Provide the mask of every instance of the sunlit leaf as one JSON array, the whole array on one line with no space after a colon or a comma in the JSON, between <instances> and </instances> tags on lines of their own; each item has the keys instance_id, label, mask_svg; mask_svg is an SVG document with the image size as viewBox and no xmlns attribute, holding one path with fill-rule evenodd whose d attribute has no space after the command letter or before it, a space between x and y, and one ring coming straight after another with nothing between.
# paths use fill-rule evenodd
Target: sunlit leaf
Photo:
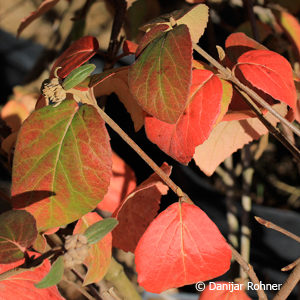
<instances>
[{"instance_id":1,"label":"sunlit leaf","mask_svg":"<svg viewBox=\"0 0 300 300\"><path fill-rule=\"evenodd\" d=\"M79 105L74 101L64 101L57 107L48 106L33 112L23 125L19 134L14 157L12 191L12 203L15 208L24 208L32 214L37 220L37 227L41 231L72 222L96 207L106 193L108 188L111 174L111 151L108 134L106 130L104 122L100 117L95 108L89 105Z\"/></svg>"},{"instance_id":2,"label":"sunlit leaf","mask_svg":"<svg viewBox=\"0 0 300 300\"><path fill-rule=\"evenodd\" d=\"M195 283L199 281L206 281L224 274L230 268L231 251L228 245L216 226L201 209L194 205L183 203L174 203L161 213L156 218L150 225L140 240L135 251L135 259L138 276L138 283L150 292L159 293L170 288L180 287L186 285Z\"/></svg>"},{"instance_id":3,"label":"sunlit leaf","mask_svg":"<svg viewBox=\"0 0 300 300\"><path fill-rule=\"evenodd\" d=\"M155 39L146 47L133 65L129 68L129 84L130 90L135 97L138 103L141 105L142 109L160 120L170 123L175 123L178 119L185 108L188 98L189 90L191 82L192 60L192 45L190 35L188 29L185 25L180 25L171 30L166 32L160 37Z\"/></svg>"}]
</instances>

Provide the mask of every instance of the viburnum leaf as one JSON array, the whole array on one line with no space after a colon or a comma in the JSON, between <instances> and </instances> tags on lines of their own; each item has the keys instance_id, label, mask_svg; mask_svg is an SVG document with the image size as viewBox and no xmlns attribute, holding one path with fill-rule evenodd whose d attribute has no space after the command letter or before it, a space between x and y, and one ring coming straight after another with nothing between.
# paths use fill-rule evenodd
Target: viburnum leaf
<instances>
[{"instance_id":1,"label":"viburnum leaf","mask_svg":"<svg viewBox=\"0 0 300 300\"><path fill-rule=\"evenodd\" d=\"M110 95L111 93L115 93L123 104L130 115L132 120L134 124L135 131L140 130L144 124L144 114L142 108L138 104L136 100L133 96L129 89L128 82L128 67L123 67L118 69L114 69L113 73L108 75L107 77L103 78L101 82L96 82L96 76L92 77L91 83L94 88L94 93L95 97L99 97L103 95Z\"/></svg>"},{"instance_id":2,"label":"viburnum leaf","mask_svg":"<svg viewBox=\"0 0 300 300\"><path fill-rule=\"evenodd\" d=\"M225 273L230 267L231 253L230 248L216 226L200 208L194 205L183 203L174 203L156 217L150 225L140 240L135 251L135 259L138 276L138 283L150 292L159 293L170 288L180 287L186 285L195 283L198 281L205 281L219 276Z\"/></svg>"},{"instance_id":3,"label":"viburnum leaf","mask_svg":"<svg viewBox=\"0 0 300 300\"><path fill-rule=\"evenodd\" d=\"M24 258L24 253L34 242L37 236L36 222L33 216L29 213L23 210L16 211L14 210L5 212L0 215L0 264L6 264L20 260Z\"/></svg>"},{"instance_id":4,"label":"viburnum leaf","mask_svg":"<svg viewBox=\"0 0 300 300\"><path fill-rule=\"evenodd\" d=\"M41 265L37 267L32 270L21 273L10 277L5 280L0 281L0 286L1 296L5 295L5 300L13 300L17 299L28 300L37 300L35 299L44 300L64 300L65 298L60 295L56 286L51 287L43 289L39 289L34 286L34 284L40 281L44 277L47 275L51 267L50 261L46 259ZM15 263L0 265L0 273L2 273L16 267L20 266L24 261L15 262ZM39 255L33 252L28 253L37 256Z\"/></svg>"},{"instance_id":5,"label":"viburnum leaf","mask_svg":"<svg viewBox=\"0 0 300 300\"><path fill-rule=\"evenodd\" d=\"M264 126L258 118L250 118L250 119L227 121L220 122L212 131L208 139L201 145L197 146L194 156L195 162L202 171L208 176L212 175L217 167L228 157L233 153L244 146L246 144L254 140L259 139L261 135L268 133L268 129ZM287 108L285 104L274 104L274 109L284 116L287 112ZM268 119L274 126L279 121L269 113L267 113L264 117Z\"/></svg>"},{"instance_id":6,"label":"viburnum leaf","mask_svg":"<svg viewBox=\"0 0 300 300\"><path fill-rule=\"evenodd\" d=\"M282 56L274 52L266 50L252 50L245 53L238 58L238 63L235 67L240 70L247 81L251 83L255 87L270 95L275 99L284 102L292 108L295 109L297 96L293 78L293 71L288 61Z\"/></svg>"},{"instance_id":7,"label":"viburnum leaf","mask_svg":"<svg viewBox=\"0 0 300 300\"><path fill-rule=\"evenodd\" d=\"M130 90L142 108L144 110L160 120L170 123L175 123L178 119L184 110L188 100L189 90L191 84L192 68L192 45L189 31L186 25L180 25L166 32L154 40L146 47L133 65L129 68L128 81Z\"/></svg>"},{"instance_id":8,"label":"viburnum leaf","mask_svg":"<svg viewBox=\"0 0 300 300\"><path fill-rule=\"evenodd\" d=\"M223 299L230 300L251 300L251 299L242 288L238 289L239 290L234 290L234 288L238 287L242 287L242 284L238 285L236 284L238 283L226 282L222 282L216 281L218 282L210 282L211 288L207 287L205 289L201 294L199 298L199 300L219 300Z\"/></svg>"},{"instance_id":9,"label":"viburnum leaf","mask_svg":"<svg viewBox=\"0 0 300 300\"><path fill-rule=\"evenodd\" d=\"M87 285L95 282L99 282L107 272L111 260L112 236L109 232L104 238L95 244L90 247L88 256L83 263L87 266L88 270L84 280L83 285ZM93 224L102 220L103 220L98 214L94 212L90 212L81 218L77 223L74 229L73 234L83 234L86 230L89 227Z\"/></svg>"},{"instance_id":10,"label":"viburnum leaf","mask_svg":"<svg viewBox=\"0 0 300 300\"><path fill-rule=\"evenodd\" d=\"M34 284L36 288L42 289L50 287L55 285L59 283L62 278L64 271L64 263L63 256L59 256L51 266L51 268L50 270L44 278L39 282L35 284Z\"/></svg>"},{"instance_id":11,"label":"viburnum leaf","mask_svg":"<svg viewBox=\"0 0 300 300\"><path fill-rule=\"evenodd\" d=\"M64 51L55 62L51 70L50 74L50 78L54 77L54 72L58 67L62 67L56 71L60 78L65 78L69 74L75 69L80 66L94 56L99 47L98 42L96 38L91 36L85 36L76 41L71 44L69 48Z\"/></svg>"},{"instance_id":12,"label":"viburnum leaf","mask_svg":"<svg viewBox=\"0 0 300 300\"><path fill-rule=\"evenodd\" d=\"M189 103L184 112L175 124L169 124L150 116L145 118L145 128L148 139L159 146L160 149L181 163L186 165L192 158L195 151L195 147L202 143L206 140L210 133L220 112L222 95L222 83L218 77L208 70L193 70L193 76L189 99Z\"/></svg>"},{"instance_id":13,"label":"viburnum leaf","mask_svg":"<svg viewBox=\"0 0 300 300\"><path fill-rule=\"evenodd\" d=\"M39 231L70 223L79 218L96 207L106 193L108 188L111 174L111 151L108 134L104 122L94 107L87 105L78 106L74 100L65 100L57 107L48 106L33 112L29 118L24 122L18 137L14 158L12 186L12 203L14 208L23 208L30 212L36 219Z\"/></svg>"},{"instance_id":14,"label":"viburnum leaf","mask_svg":"<svg viewBox=\"0 0 300 300\"><path fill-rule=\"evenodd\" d=\"M37 10L33 12L28 16L26 18L22 19L17 31L17 36L19 36L24 29L29 25L36 19L47 12L59 2L59 0L44 0L40 5Z\"/></svg>"},{"instance_id":15,"label":"viburnum leaf","mask_svg":"<svg viewBox=\"0 0 300 300\"><path fill-rule=\"evenodd\" d=\"M113 216L117 218L119 222L118 226L112 231L113 241L113 246L121 249L125 251L129 251L134 252L137 244L141 236L157 214L160 204L161 196L167 194L168 188L161 180L159 176L155 173L154 173L134 190L131 194L127 196L114 213ZM171 167L164 163L161 168L169 176L171 172Z\"/></svg>"},{"instance_id":16,"label":"viburnum leaf","mask_svg":"<svg viewBox=\"0 0 300 300\"><path fill-rule=\"evenodd\" d=\"M135 43L129 40L125 40L122 47L123 51L123 53L128 55L132 54L136 54L135 53L138 47L138 44Z\"/></svg>"},{"instance_id":17,"label":"viburnum leaf","mask_svg":"<svg viewBox=\"0 0 300 300\"><path fill-rule=\"evenodd\" d=\"M143 37L140 41L135 53L136 57L140 55L140 54L147 46L149 44L154 40L162 36L164 33L166 31L171 28L166 24L158 24L158 25L151 28Z\"/></svg>"},{"instance_id":18,"label":"viburnum leaf","mask_svg":"<svg viewBox=\"0 0 300 300\"><path fill-rule=\"evenodd\" d=\"M113 151L112 156L112 163L113 161L112 170L112 175L109 186L108 191L103 200L99 203L97 207L102 210L108 211L113 213L120 204L122 200L124 200L128 194L134 190L136 186L136 180L135 175L131 168L116 154Z\"/></svg>"},{"instance_id":19,"label":"viburnum leaf","mask_svg":"<svg viewBox=\"0 0 300 300\"><path fill-rule=\"evenodd\" d=\"M194 43L198 43L201 36L202 36L207 25L209 15L208 11L209 11L208 7L204 4L200 4L192 7L186 8L188 9L177 10L167 14L162 15L159 17L152 20L148 23L144 25L139 29L146 31L158 25L167 25L171 29L173 25L170 20L170 18L173 18L173 22L178 25L182 25L183 24L187 26L190 32L191 38Z\"/></svg>"},{"instance_id":20,"label":"viburnum leaf","mask_svg":"<svg viewBox=\"0 0 300 300\"><path fill-rule=\"evenodd\" d=\"M300 24L298 20L291 14L285 11L281 11L277 13L278 15L278 19L280 24L288 36L295 46L297 50L297 54L299 59L300 57Z\"/></svg>"}]
</instances>

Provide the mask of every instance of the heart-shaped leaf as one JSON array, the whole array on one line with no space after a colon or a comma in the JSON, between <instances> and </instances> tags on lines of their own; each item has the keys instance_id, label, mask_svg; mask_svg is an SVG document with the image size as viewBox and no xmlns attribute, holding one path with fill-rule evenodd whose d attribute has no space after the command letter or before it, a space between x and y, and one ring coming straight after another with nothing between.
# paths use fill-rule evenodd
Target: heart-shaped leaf
<instances>
[{"instance_id":1,"label":"heart-shaped leaf","mask_svg":"<svg viewBox=\"0 0 300 300\"><path fill-rule=\"evenodd\" d=\"M95 244L90 247L88 256L83 263L87 266L88 270L84 280L83 285L87 285L95 282L99 282L107 272L111 260L112 238L111 233L108 233L103 239L99 241ZM73 234L84 233L88 227L99 221L104 220L96 213L92 212L87 214L78 221L75 227Z\"/></svg>"},{"instance_id":2,"label":"heart-shaped leaf","mask_svg":"<svg viewBox=\"0 0 300 300\"><path fill-rule=\"evenodd\" d=\"M24 251L31 246L32 246L37 236L36 222L33 216L29 213L23 210L15 211L17 210L13 210L1 214L0 217L0 262L1 264L5 263L5 264L13 262L20 260L24 257Z\"/></svg>"},{"instance_id":3,"label":"heart-shaped leaf","mask_svg":"<svg viewBox=\"0 0 300 300\"><path fill-rule=\"evenodd\" d=\"M80 66L94 56L99 47L98 42L96 38L91 36L85 36L74 42L71 45L68 49L63 52L55 62L51 70L50 75L51 79L54 75L55 70L59 67L62 67L56 71L60 78L64 78L74 70Z\"/></svg>"},{"instance_id":4,"label":"heart-shaped leaf","mask_svg":"<svg viewBox=\"0 0 300 300\"><path fill-rule=\"evenodd\" d=\"M108 134L104 122L94 107L87 105L78 106L74 100L65 100L57 107L48 106L33 112L29 118L24 122L19 134L14 157L12 191L12 203L15 208L24 208L32 214L37 220L37 227L41 231L72 222L96 207L106 193L108 188L111 174L111 151Z\"/></svg>"},{"instance_id":5,"label":"heart-shaped leaf","mask_svg":"<svg viewBox=\"0 0 300 300\"><path fill-rule=\"evenodd\" d=\"M222 83L218 77L208 70L193 70L193 78L189 100L189 104L179 119L176 124L170 124L161 121L153 117L146 117L145 124L146 133L149 140L158 145L160 149L181 163L186 164L192 159L195 151L195 147L202 143L206 140L210 133L220 112L222 95Z\"/></svg>"},{"instance_id":6,"label":"heart-shaped leaf","mask_svg":"<svg viewBox=\"0 0 300 300\"><path fill-rule=\"evenodd\" d=\"M149 225L157 214L160 204L161 196L167 194L168 190L168 186L163 183L158 175L154 173L134 190L131 194L127 196L114 213L113 216L117 218L119 222L118 226L112 231L113 241L113 246L121 249L125 251L131 251L133 253L139 240ZM164 163L161 168L169 176L171 172L171 167Z\"/></svg>"},{"instance_id":7,"label":"heart-shaped leaf","mask_svg":"<svg viewBox=\"0 0 300 300\"><path fill-rule=\"evenodd\" d=\"M282 56L274 52L266 50L252 50L245 53L238 58L238 63L236 66L242 73L246 80L250 82L255 87L270 95L275 99L285 103L295 110L296 106L297 95L293 79L293 71L288 61Z\"/></svg>"},{"instance_id":8,"label":"heart-shaped leaf","mask_svg":"<svg viewBox=\"0 0 300 300\"><path fill-rule=\"evenodd\" d=\"M59 256L52 265L50 270L48 274L39 282L35 284L34 284L36 288L42 289L50 287L59 283L59 282L62 278L64 271L64 263L63 256Z\"/></svg>"},{"instance_id":9,"label":"heart-shaped leaf","mask_svg":"<svg viewBox=\"0 0 300 300\"><path fill-rule=\"evenodd\" d=\"M128 81L130 90L142 108L144 110L160 120L170 123L175 123L178 119L184 110L187 102L191 83L192 69L192 45L189 31L186 25L180 25L171 30L167 31L158 38L154 39L143 51L134 64L130 67Z\"/></svg>"},{"instance_id":10,"label":"heart-shaped leaf","mask_svg":"<svg viewBox=\"0 0 300 300\"><path fill-rule=\"evenodd\" d=\"M150 292L159 293L167 289L195 283L198 281L206 281L224 274L230 268L231 251L228 245L216 226L201 209L194 205L183 203L174 203L159 215L150 225L140 240L135 251L135 259L138 276L138 283Z\"/></svg>"}]
</instances>

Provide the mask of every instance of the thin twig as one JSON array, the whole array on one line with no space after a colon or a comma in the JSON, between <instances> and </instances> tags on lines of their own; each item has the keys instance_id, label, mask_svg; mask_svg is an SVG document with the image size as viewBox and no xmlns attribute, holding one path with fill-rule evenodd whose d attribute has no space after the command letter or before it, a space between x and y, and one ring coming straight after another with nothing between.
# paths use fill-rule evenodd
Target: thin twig
<instances>
[{"instance_id":1,"label":"thin twig","mask_svg":"<svg viewBox=\"0 0 300 300\"><path fill-rule=\"evenodd\" d=\"M295 126L287 120L276 111L261 97L253 90L239 81L235 75L234 75L230 69L226 68L223 66L200 47L197 44L193 43L193 49L201 55L213 65L217 68L223 77L227 80L231 81L241 89L246 92L249 96L257 102L263 107L265 108L273 115L288 127L296 134L300 137L300 130Z\"/></svg>"},{"instance_id":2,"label":"thin twig","mask_svg":"<svg viewBox=\"0 0 300 300\"><path fill-rule=\"evenodd\" d=\"M236 260L247 274L249 275L249 277L253 283L258 285L260 288L260 282L252 266L244 260L242 256L233 248L235 247L230 246L233 255ZM260 300L266 300L268 299L263 289L258 289L257 292L259 299Z\"/></svg>"},{"instance_id":3,"label":"thin twig","mask_svg":"<svg viewBox=\"0 0 300 300\"><path fill-rule=\"evenodd\" d=\"M91 99L91 103L97 110L99 114L106 123L125 141L154 171L173 191L182 200L186 202L193 203L191 199L182 191L180 187L178 187L162 169L143 151L112 119L98 106L92 90L92 88L89 94Z\"/></svg>"},{"instance_id":4,"label":"thin twig","mask_svg":"<svg viewBox=\"0 0 300 300\"><path fill-rule=\"evenodd\" d=\"M280 232L285 235L293 239L299 243L300 243L300 237L275 224L260 217L256 216L255 217L256 221L268 228L270 228L279 232Z\"/></svg>"},{"instance_id":5,"label":"thin twig","mask_svg":"<svg viewBox=\"0 0 300 300\"><path fill-rule=\"evenodd\" d=\"M288 271L292 270L297 264L300 264L300 256L299 258L287 266L282 268L281 271L285 272Z\"/></svg>"},{"instance_id":6,"label":"thin twig","mask_svg":"<svg viewBox=\"0 0 300 300\"><path fill-rule=\"evenodd\" d=\"M65 278L63 278L62 281L64 281L69 285L70 285L75 289L77 290L84 296L89 300L95 300L95 298L88 293L85 289L85 288Z\"/></svg>"},{"instance_id":7,"label":"thin twig","mask_svg":"<svg viewBox=\"0 0 300 300\"><path fill-rule=\"evenodd\" d=\"M287 298L295 287L298 282L299 282L300 278L300 263L298 263L281 288L273 299L274 300L282 300L287 299Z\"/></svg>"}]
</instances>

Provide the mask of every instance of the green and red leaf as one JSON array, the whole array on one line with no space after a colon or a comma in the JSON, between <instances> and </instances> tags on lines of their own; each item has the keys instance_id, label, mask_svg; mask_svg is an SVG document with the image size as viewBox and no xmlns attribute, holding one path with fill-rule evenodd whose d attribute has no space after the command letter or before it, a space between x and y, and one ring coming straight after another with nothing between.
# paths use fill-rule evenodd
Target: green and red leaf
<instances>
[{"instance_id":1,"label":"green and red leaf","mask_svg":"<svg viewBox=\"0 0 300 300\"><path fill-rule=\"evenodd\" d=\"M65 100L57 107L48 106L33 112L29 118L24 122L17 140L13 169L12 196L12 203L14 208L24 208L36 218L38 230L41 231L73 222L96 207L98 203L102 200L108 189L111 173L111 151L108 134L104 122L94 107L87 105L78 106L77 102L70 100Z\"/></svg>"},{"instance_id":2,"label":"green and red leaf","mask_svg":"<svg viewBox=\"0 0 300 300\"><path fill-rule=\"evenodd\" d=\"M150 292L159 293L170 288L180 287L186 285L195 283L198 281L206 281L224 274L230 268L231 252L230 248L216 226L200 208L194 205L183 203L174 203L156 217L150 225L140 240L135 251L135 259L138 276L138 283Z\"/></svg>"},{"instance_id":3,"label":"green and red leaf","mask_svg":"<svg viewBox=\"0 0 300 300\"><path fill-rule=\"evenodd\" d=\"M88 256L83 263L87 266L88 270L84 280L83 285L87 285L92 283L99 282L107 272L111 260L112 238L111 232L101 240L95 244L91 245ZM83 234L88 227L97 222L103 220L98 214L94 212L90 212L81 218L77 223L74 230L73 234Z\"/></svg>"},{"instance_id":4,"label":"green and red leaf","mask_svg":"<svg viewBox=\"0 0 300 300\"><path fill-rule=\"evenodd\" d=\"M181 163L186 165L192 158L195 151L195 147L204 142L208 137L215 123L220 112L223 91L220 79L212 72L208 70L193 70L193 78L189 100L189 104L179 119L176 124L170 124L161 121L153 117L146 117L145 124L146 133L149 140L158 145L160 149Z\"/></svg>"},{"instance_id":5,"label":"green and red leaf","mask_svg":"<svg viewBox=\"0 0 300 300\"><path fill-rule=\"evenodd\" d=\"M168 186L163 183L158 175L154 173L145 181L141 184L129 195L124 200L116 210L113 215L119 222L118 226L112 231L113 241L113 246L121 249L125 251L129 251L134 252L138 242L146 229L156 216L160 206L161 196L167 194L168 190ZM161 168L169 176L171 172L171 167L164 163Z\"/></svg>"},{"instance_id":6,"label":"green and red leaf","mask_svg":"<svg viewBox=\"0 0 300 300\"><path fill-rule=\"evenodd\" d=\"M296 104L297 96L293 78L293 71L288 61L282 56L274 52L266 50L252 50L245 53L238 58L238 63L235 68L240 70L247 81L249 82L255 87L261 90L276 99L285 103L295 110Z\"/></svg>"},{"instance_id":7,"label":"green and red leaf","mask_svg":"<svg viewBox=\"0 0 300 300\"><path fill-rule=\"evenodd\" d=\"M80 66L94 56L99 47L98 42L96 38L91 36L85 36L74 42L71 45L68 49L63 52L55 62L51 70L50 74L50 78L54 77L54 73L57 68L62 67L57 71L57 75L61 78L65 78L69 74L75 69Z\"/></svg>"},{"instance_id":8,"label":"green and red leaf","mask_svg":"<svg viewBox=\"0 0 300 300\"><path fill-rule=\"evenodd\" d=\"M184 110L187 102L191 83L192 71L192 46L191 39L187 25L180 25L166 32L154 40L146 47L133 65L129 68L129 86L130 90L142 108L144 110L160 120L170 123L175 123L178 119Z\"/></svg>"},{"instance_id":9,"label":"green and red leaf","mask_svg":"<svg viewBox=\"0 0 300 300\"><path fill-rule=\"evenodd\" d=\"M13 210L0 214L0 264L6 264L14 262L20 260L24 258L24 252L31 246L32 246L37 237L37 233L36 222L33 216L27 212L23 210Z\"/></svg>"}]
</instances>

